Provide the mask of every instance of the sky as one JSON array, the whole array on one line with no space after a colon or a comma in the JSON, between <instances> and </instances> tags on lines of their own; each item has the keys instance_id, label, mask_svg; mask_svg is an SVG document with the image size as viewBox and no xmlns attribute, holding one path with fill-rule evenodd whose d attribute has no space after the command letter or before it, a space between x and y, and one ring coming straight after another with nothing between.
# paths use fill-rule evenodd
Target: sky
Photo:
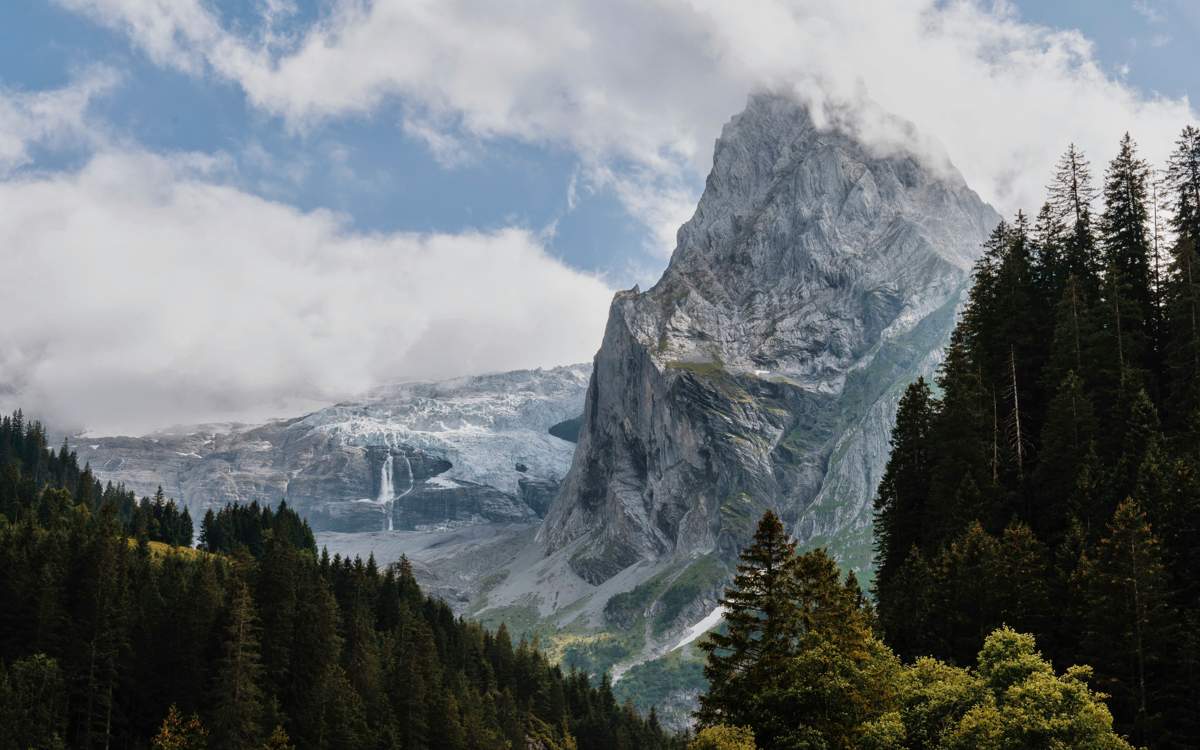
<instances>
[{"instance_id":1,"label":"sky","mask_svg":"<svg viewBox=\"0 0 1200 750\"><path fill-rule=\"evenodd\" d=\"M1055 158L1073 140L1101 167L1128 129L1151 161L1161 162L1181 126L1196 120L1200 59L1200 4L1192 0L889 1L535 0L16 0L0 5L0 267L7 282L0 309L0 408L22 407L60 431L138 433L177 424L286 416L390 382L587 361L599 344L612 291L656 280L698 198L721 127L756 89L785 91L821 112L852 112L865 139L880 138L878 111L892 112L917 126L922 150L951 160L980 194L1003 212L1036 209Z\"/></svg>"}]
</instances>

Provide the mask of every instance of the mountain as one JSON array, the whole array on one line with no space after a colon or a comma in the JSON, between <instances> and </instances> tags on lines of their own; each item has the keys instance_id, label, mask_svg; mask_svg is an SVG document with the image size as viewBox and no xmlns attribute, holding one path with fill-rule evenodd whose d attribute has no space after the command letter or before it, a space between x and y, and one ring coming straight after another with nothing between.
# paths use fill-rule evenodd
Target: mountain
<instances>
[{"instance_id":1,"label":"mountain","mask_svg":"<svg viewBox=\"0 0 1200 750\"><path fill-rule=\"evenodd\" d=\"M694 216L679 230L677 247L661 280L645 293L636 288L616 294L592 372L574 461L533 545L474 611L547 618L582 644L566 652L587 667L617 667L670 651L718 622L715 601L762 511L774 508L803 545L828 545L844 566L866 571L870 564L872 497L885 465L898 396L911 380L936 368L981 244L1000 217L971 190L957 172L902 149L870 148L845 129L816 127L806 108L786 96L762 94L726 125L716 145L713 168ZM589 644L587 633L612 635Z\"/></svg>"},{"instance_id":2,"label":"mountain","mask_svg":"<svg viewBox=\"0 0 1200 750\"><path fill-rule=\"evenodd\" d=\"M594 365L399 386L298 419L254 427L178 431L139 439L77 440L80 453L99 473L149 493L158 482L193 508L235 500L289 501L318 531L318 544L345 555L373 553L382 564L408 555L421 583L470 616L538 637L554 658L594 673L612 670L620 697L657 705L665 720L682 722L702 681L691 643L721 620L716 601L763 510L774 509L804 546L826 545L842 566L870 574L872 498L883 471L898 399L909 382L936 369L984 239L1000 218L950 166L899 146L869 146L845 126L818 127L804 106L784 95L760 94L725 126L716 144L712 171L694 216L681 229L669 266L657 285L617 293Z\"/></svg>"},{"instance_id":3,"label":"mountain","mask_svg":"<svg viewBox=\"0 0 1200 750\"><path fill-rule=\"evenodd\" d=\"M175 429L143 437L76 437L69 442L100 479L121 482L141 495L152 495L157 486L187 506L198 520L206 510L232 502L277 504L283 498L317 530L347 532L446 529L482 524L531 524L543 516L569 465L574 445L550 432L581 414L588 372L584 365L477 376L430 383L407 383L378 389L359 402L334 405L302 417L255 426L217 425Z\"/></svg>"},{"instance_id":4,"label":"mountain","mask_svg":"<svg viewBox=\"0 0 1200 750\"><path fill-rule=\"evenodd\" d=\"M651 290L618 293L594 367L575 462L540 534L550 552L570 547L572 571L598 585L638 560L715 552L728 559L747 540L751 525L766 508L777 508L800 540L837 539L869 525L869 501L882 471L897 389L931 367L954 321L954 311L980 245L999 218L957 175L940 175L911 154L878 154L843 132L817 130L804 108L785 97L761 95L723 129L702 199L693 218L679 230L677 248L662 279Z\"/></svg>"}]
</instances>

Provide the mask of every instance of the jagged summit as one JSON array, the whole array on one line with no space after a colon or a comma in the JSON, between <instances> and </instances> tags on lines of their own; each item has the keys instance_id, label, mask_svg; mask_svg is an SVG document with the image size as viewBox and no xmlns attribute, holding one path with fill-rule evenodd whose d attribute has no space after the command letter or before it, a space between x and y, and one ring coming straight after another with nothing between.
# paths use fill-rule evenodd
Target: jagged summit
<instances>
[{"instance_id":1,"label":"jagged summit","mask_svg":"<svg viewBox=\"0 0 1200 750\"><path fill-rule=\"evenodd\" d=\"M617 293L594 369L574 464L539 536L549 554L569 548L571 569L589 582L599 583L639 560L714 552L726 560L748 535L751 521L767 506L779 510L803 539L867 523L866 506L883 467L897 389L918 373L928 372L952 324L954 307L982 241L999 218L952 170L927 167L917 155L867 146L842 130L819 130L803 106L783 95L760 94L726 125L716 145L713 168L695 214L678 232L678 244L663 278L649 290Z\"/></svg>"}]
</instances>

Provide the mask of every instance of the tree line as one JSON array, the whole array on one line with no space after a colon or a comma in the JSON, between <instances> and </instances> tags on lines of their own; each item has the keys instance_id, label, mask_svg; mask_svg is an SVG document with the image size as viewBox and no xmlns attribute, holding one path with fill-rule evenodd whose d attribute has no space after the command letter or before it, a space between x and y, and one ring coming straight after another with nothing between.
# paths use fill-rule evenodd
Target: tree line
<instances>
[{"instance_id":1,"label":"tree line","mask_svg":"<svg viewBox=\"0 0 1200 750\"><path fill-rule=\"evenodd\" d=\"M48 450L45 426L35 420L29 420L19 411L0 419L0 515L11 520L31 516L43 524L75 505L83 505L95 512L102 507L111 507L115 520L130 537L180 546L191 546L193 536L193 522L188 509L165 497L161 485L153 498L139 498L123 486L100 482L88 466L80 467L75 453L69 449L65 440L58 451Z\"/></svg>"},{"instance_id":2,"label":"tree line","mask_svg":"<svg viewBox=\"0 0 1200 750\"><path fill-rule=\"evenodd\" d=\"M1096 188L1087 158L1072 145L1059 162L1042 208L1032 222L1022 213L995 228L974 271L970 297L934 384L920 380L909 387L900 402L890 458L876 501L876 591L880 621L886 641L904 658L931 655L955 664L969 664L991 631L1004 624L1032 634L1055 666L1086 662L1095 668L1094 685L1109 696L1118 731L1137 744L1160 748L1200 746L1200 515L1200 129L1185 127L1163 172L1153 172L1127 134Z\"/></svg>"},{"instance_id":3,"label":"tree line","mask_svg":"<svg viewBox=\"0 0 1200 750\"><path fill-rule=\"evenodd\" d=\"M228 504L214 513L212 509L207 510L202 520L199 538L199 548L209 552L233 554L242 551L258 560L264 555L268 540L281 540L298 549L311 551L315 556L317 549L315 537L308 523L282 501L276 509L260 505L255 501L245 505L238 503Z\"/></svg>"},{"instance_id":4,"label":"tree line","mask_svg":"<svg viewBox=\"0 0 1200 750\"><path fill-rule=\"evenodd\" d=\"M446 604L422 594L406 561L381 569L373 561L316 554L310 529L290 509L232 505L206 517L202 531L204 550L152 547L133 519L131 494L98 483L70 452L47 449L44 430L17 415L0 423L0 748L316 748L601 750L676 747L681 742L615 699L608 680L594 686L585 675L550 664L534 645L456 617Z\"/></svg>"}]
</instances>

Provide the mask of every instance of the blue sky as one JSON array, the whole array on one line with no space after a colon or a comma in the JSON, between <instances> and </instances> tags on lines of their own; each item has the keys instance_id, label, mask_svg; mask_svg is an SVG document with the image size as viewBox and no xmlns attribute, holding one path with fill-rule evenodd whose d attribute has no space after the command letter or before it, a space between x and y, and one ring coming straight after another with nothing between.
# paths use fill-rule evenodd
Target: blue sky
<instances>
[{"instance_id":1,"label":"blue sky","mask_svg":"<svg viewBox=\"0 0 1200 750\"><path fill-rule=\"evenodd\" d=\"M476 149L469 161L447 167L439 163L425 143L396 126L403 117L402 101L385 102L375 110L296 131L275 115L256 111L236 84L207 76L194 76L155 64L122 33L54 3L20 0L0 6L0 79L6 87L34 90L66 86L78 70L100 62L121 70L125 81L95 106L96 113L125 135L152 149L237 153L259 148L281 162L305 161L309 166L301 179L280 178L271 168L245 156L239 165L247 188L307 210L324 207L348 214L356 227L369 231L454 231L466 227L488 229L517 223L535 230L556 227L551 249L574 267L605 274L616 287L647 280L663 262L643 224L624 209L611 191L597 190L569 209L568 188L580 165L574 153L551 144L530 144L499 137ZM1185 0L1098 3L1093 0L1022 1L1016 4L1023 18L1050 26L1079 29L1096 44L1097 57L1108 71L1141 89L1176 96L1191 93L1200 75L1200 6ZM255 4L240 0L207 3L229 28L253 29L263 23ZM328 1L304 0L287 19L287 30L299 32L331 12ZM45 152L45 164L59 165L80 153ZM703 183L694 174L688 186L697 192Z\"/></svg>"},{"instance_id":2,"label":"blue sky","mask_svg":"<svg viewBox=\"0 0 1200 750\"><path fill-rule=\"evenodd\" d=\"M877 106L911 120L984 196L1005 211L1036 202L1055 154L1074 139L1102 163L1122 130L1131 128L1155 160L1195 111L1200 5L1190 0L962 3L775 0L751 6L719 2L643 4L630 1L508 4L404 0L17 0L0 5L0 185L18 204L17 218L0 219L0 243L35 276L44 263L95 265L93 283L126 288L145 303L114 302L60 287L41 291L41 301L65 311L0 340L0 400L40 404L52 415L76 413L98 388L112 406L83 418L93 429L144 429L161 422L281 413L390 380L579 361L597 346L611 289L654 282L669 257L673 234L699 195L718 130L755 88L787 89L819 107L846 100L867 113ZM198 255L212 262L165 264L152 284L135 274L158 259ZM164 351L151 388L125 364ZM145 307L173 310L171 326L144 326ZM196 289L191 314L175 313L180 298L166 289ZM100 337L79 321L110 321ZM124 426L115 414L154 413ZM93 352L81 367L68 351ZM30 218L58 215L61 226Z\"/></svg>"},{"instance_id":3,"label":"blue sky","mask_svg":"<svg viewBox=\"0 0 1200 750\"><path fill-rule=\"evenodd\" d=\"M574 154L555 146L498 138L477 149L468 161L448 167L438 162L424 142L406 134L398 125L403 115L401 102L388 102L369 113L327 122L300 131L287 127L278 116L255 111L235 84L208 77L197 77L154 64L121 34L53 3L21 0L0 5L0 84L29 91L67 86L77 71L100 62L122 71L123 83L96 104L93 112L122 134L151 149L239 153L260 149L274 158L268 166L247 155L239 158L245 187L306 210L324 207L345 213L364 231L456 231L467 227L487 229L518 224L538 231L554 226L553 251L578 268L610 274L616 286L632 284L631 274L648 273L641 264L660 265L661 258L647 259L645 228L626 214L611 193L597 192L568 210L568 188L578 165ZM250 2L209 3L235 26L261 23ZM67 149L40 153L39 165L60 166L84 154ZM304 2L290 23L298 29L320 17L319 2ZM277 174L278 163L306 162L308 168L299 180Z\"/></svg>"}]
</instances>

